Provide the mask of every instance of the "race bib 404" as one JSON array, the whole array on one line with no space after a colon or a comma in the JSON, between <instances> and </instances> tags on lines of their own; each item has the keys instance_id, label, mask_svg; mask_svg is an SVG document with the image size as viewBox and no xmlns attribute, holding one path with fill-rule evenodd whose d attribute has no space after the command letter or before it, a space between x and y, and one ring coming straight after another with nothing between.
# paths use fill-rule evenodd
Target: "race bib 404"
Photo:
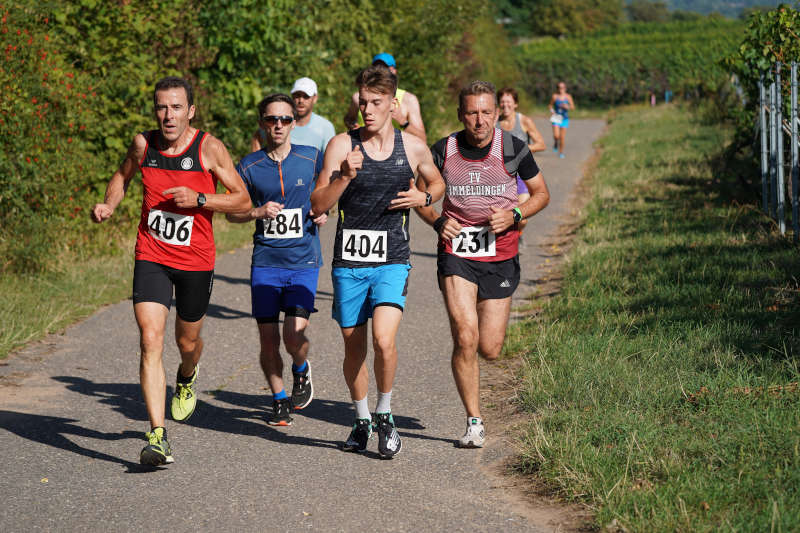
<instances>
[{"instance_id":1,"label":"race bib 404","mask_svg":"<svg viewBox=\"0 0 800 533\"><path fill-rule=\"evenodd\" d=\"M166 243L179 246L190 246L191 240L194 216L190 215L183 215L155 209L151 209L148 215L148 223L149 233L157 239Z\"/></svg>"},{"instance_id":2,"label":"race bib 404","mask_svg":"<svg viewBox=\"0 0 800 533\"><path fill-rule=\"evenodd\" d=\"M387 261L388 252L387 231L366 230L344 229L342 241L342 260L382 263Z\"/></svg>"},{"instance_id":3,"label":"race bib 404","mask_svg":"<svg viewBox=\"0 0 800 533\"><path fill-rule=\"evenodd\" d=\"M284 209L279 212L274 219L264 219L264 237L276 239L288 239L299 238L303 236L303 220L301 208L294 208L290 209Z\"/></svg>"},{"instance_id":4,"label":"race bib 404","mask_svg":"<svg viewBox=\"0 0 800 533\"><path fill-rule=\"evenodd\" d=\"M487 227L463 227L458 236L452 239L452 249L454 254L458 256L467 258L472 257L494 257L496 254L495 234Z\"/></svg>"}]
</instances>

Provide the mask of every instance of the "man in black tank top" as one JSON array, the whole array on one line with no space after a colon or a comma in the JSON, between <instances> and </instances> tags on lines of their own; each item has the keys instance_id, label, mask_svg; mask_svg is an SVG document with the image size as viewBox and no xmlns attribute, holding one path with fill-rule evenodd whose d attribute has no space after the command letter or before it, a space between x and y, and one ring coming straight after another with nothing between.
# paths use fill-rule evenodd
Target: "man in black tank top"
<instances>
[{"instance_id":1,"label":"man in black tank top","mask_svg":"<svg viewBox=\"0 0 800 533\"><path fill-rule=\"evenodd\" d=\"M404 308L410 257L409 208L426 206L438 200L444 193L444 183L427 147L421 139L391 127L391 112L396 103L397 77L384 65L372 65L357 76L359 106L366 126L338 135L331 140L326 150L324 165L311 198L313 212L325 212L338 202L337 226L332 274L334 289L333 315L341 327L344 343L343 373L356 409L356 420L343 448L347 451L365 452L374 425L379 436L378 451L383 458L391 458L401 450L401 444L391 412L390 400L397 363L396 336ZM367 352L367 322L371 316L378 401L374 416L370 416L367 397L369 379L365 360ZM416 188L416 179L422 179L427 193Z\"/></svg>"}]
</instances>

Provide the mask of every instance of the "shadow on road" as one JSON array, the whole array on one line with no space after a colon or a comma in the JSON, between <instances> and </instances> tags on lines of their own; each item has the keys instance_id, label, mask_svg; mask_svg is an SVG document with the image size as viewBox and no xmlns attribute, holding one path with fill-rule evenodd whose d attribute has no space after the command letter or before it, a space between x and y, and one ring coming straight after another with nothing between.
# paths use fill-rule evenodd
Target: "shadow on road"
<instances>
[{"instance_id":1,"label":"shadow on road","mask_svg":"<svg viewBox=\"0 0 800 533\"><path fill-rule=\"evenodd\" d=\"M74 376L52 376L53 380L66 384L67 389L84 395L98 398L98 402L109 406L115 411L132 420L147 421L147 417L139 383L96 383L86 379Z\"/></svg>"},{"instance_id":2,"label":"shadow on road","mask_svg":"<svg viewBox=\"0 0 800 533\"><path fill-rule=\"evenodd\" d=\"M272 397L267 394L249 394L223 390L202 391L215 400L233 407L224 407L198 398L196 411L186 424L195 427L231 434L264 438L279 443L315 447L340 448L348 430L342 429L342 440L325 440L297 434L298 426L302 426L302 418L308 418L348 428L352 422L353 411L351 403L317 398L306 408L293 414L295 425L290 429L269 426L267 422L271 413ZM141 438L141 432L126 431L120 434L99 432L71 424L74 420L13 413L2 417L0 422L6 424L11 415L30 418L34 421L23 424L14 421L8 422L20 436L82 454L124 464L131 472L144 470L140 465L80 447L63 437L63 433L106 439ZM94 398L131 420L147 421L146 412L139 385L131 383L97 383L76 376L56 376L52 379L66 384L67 389ZM411 432L427 429L417 418L395 414L395 423L401 435L408 438L452 442L452 440ZM168 387L167 398L171 398L172 390ZM27 428L23 433L18 428Z\"/></svg>"},{"instance_id":3,"label":"shadow on road","mask_svg":"<svg viewBox=\"0 0 800 533\"><path fill-rule=\"evenodd\" d=\"M324 422L342 426L349 428L353 422L353 408L351 403L324 399L315 398L309 406L300 411L296 411L291 415L296 418L301 417L312 418ZM265 421L272 407L272 397L267 394L248 394L223 390L218 391L207 391L217 400L233 405L258 409L265 413L264 417ZM398 415L393 415L397 429L420 430L426 429L417 418ZM407 435L415 438L421 436L414 434Z\"/></svg>"},{"instance_id":4,"label":"shadow on road","mask_svg":"<svg viewBox=\"0 0 800 533\"><path fill-rule=\"evenodd\" d=\"M76 444L65 436L70 435L108 441L114 441L124 439L134 439L141 440L143 433L134 431L124 431L120 433L107 433L82 427L76 424L77 420L73 419L0 410L0 427L25 439L68 451L93 459L98 459L123 465L128 468L128 472L133 473L152 471L153 467L143 467L136 463Z\"/></svg>"}]
</instances>

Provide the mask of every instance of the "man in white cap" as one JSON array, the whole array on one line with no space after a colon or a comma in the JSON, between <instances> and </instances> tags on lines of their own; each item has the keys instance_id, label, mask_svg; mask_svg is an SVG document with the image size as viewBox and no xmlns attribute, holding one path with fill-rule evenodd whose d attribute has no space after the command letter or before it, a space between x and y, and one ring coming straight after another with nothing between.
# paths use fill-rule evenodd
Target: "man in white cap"
<instances>
[{"instance_id":1,"label":"man in white cap","mask_svg":"<svg viewBox=\"0 0 800 533\"><path fill-rule=\"evenodd\" d=\"M315 147L323 154L329 141L336 133L333 124L322 116L313 113L313 108L318 98L317 84L310 78L303 77L296 80L291 90L291 94L296 110L296 120L292 135L292 143ZM260 128L255 133L251 141L251 148L253 152L258 151L266 141L266 132Z\"/></svg>"},{"instance_id":2,"label":"man in white cap","mask_svg":"<svg viewBox=\"0 0 800 533\"><path fill-rule=\"evenodd\" d=\"M395 95L397 102L392 108L392 119L394 127L416 136L427 142L425 127L422 119L419 102L416 96L411 92L398 88ZM354 92L350 106L344 118L345 126L349 129L354 129L365 125L359 109L358 92ZM387 66L394 75L398 77L396 63L393 55L386 53L379 53L373 57L372 65L381 64Z\"/></svg>"}]
</instances>

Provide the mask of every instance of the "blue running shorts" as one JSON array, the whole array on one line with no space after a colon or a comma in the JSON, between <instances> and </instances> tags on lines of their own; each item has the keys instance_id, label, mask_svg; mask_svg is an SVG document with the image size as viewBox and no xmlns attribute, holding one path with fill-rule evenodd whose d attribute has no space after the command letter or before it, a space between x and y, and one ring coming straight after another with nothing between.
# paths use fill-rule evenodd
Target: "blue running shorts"
<instances>
[{"instance_id":1,"label":"blue running shorts","mask_svg":"<svg viewBox=\"0 0 800 533\"><path fill-rule=\"evenodd\" d=\"M316 311L314 304L319 272L319 268L294 270L275 267L262 267L252 266L251 271L251 289L252 315L260 322L269 322L276 321L281 310L292 316L301 316L308 319L309 314Z\"/></svg>"},{"instance_id":2,"label":"blue running shorts","mask_svg":"<svg viewBox=\"0 0 800 533\"><path fill-rule=\"evenodd\" d=\"M342 328L348 328L363 325L372 317L374 308L381 305L386 305L395 307L403 311L408 287L408 273L411 268L410 264L389 264L372 267L349 268L345 267L337 267L332 269L332 277L334 293L332 316Z\"/></svg>"}]
</instances>

